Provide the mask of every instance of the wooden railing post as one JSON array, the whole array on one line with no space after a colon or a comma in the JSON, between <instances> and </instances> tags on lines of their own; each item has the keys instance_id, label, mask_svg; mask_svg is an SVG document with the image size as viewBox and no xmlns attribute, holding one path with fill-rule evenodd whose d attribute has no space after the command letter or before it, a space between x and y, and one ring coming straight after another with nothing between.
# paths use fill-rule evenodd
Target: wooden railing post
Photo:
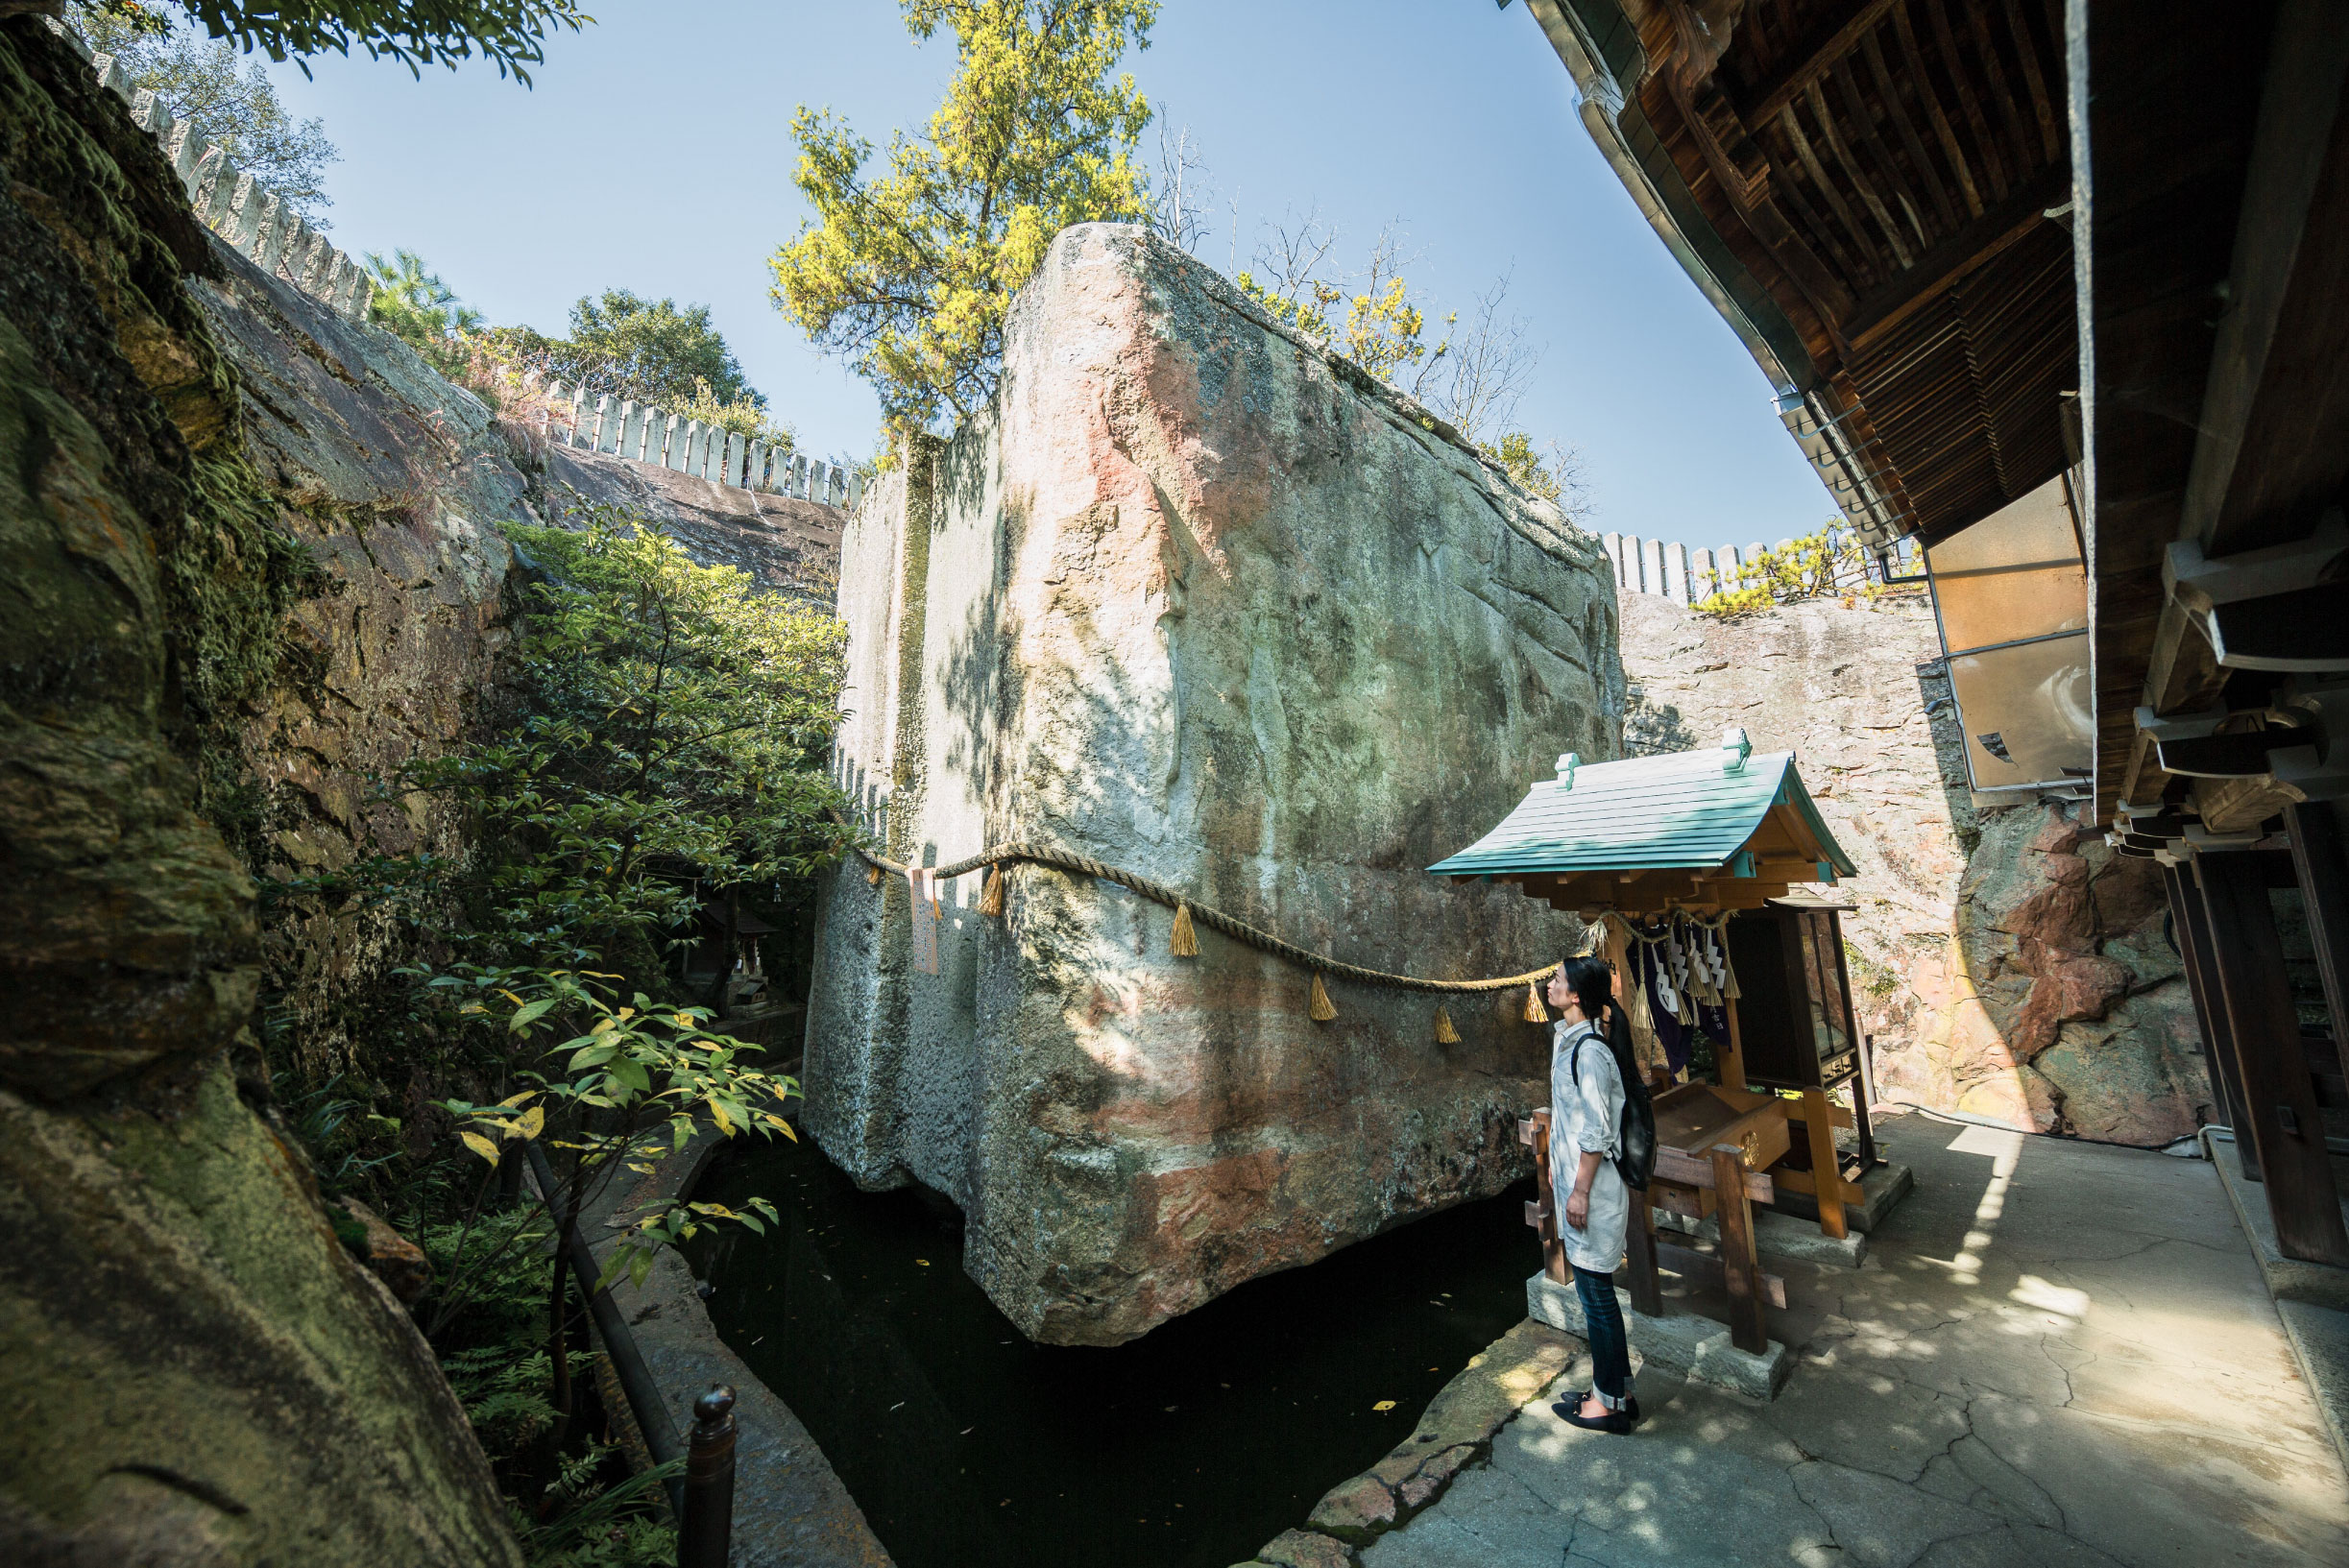
<instances>
[{"instance_id":1,"label":"wooden railing post","mask_svg":"<svg viewBox=\"0 0 2349 1568\"><path fill-rule=\"evenodd\" d=\"M1553 1188L1550 1165L1550 1134L1552 1111L1545 1108L1519 1122L1519 1138L1533 1147L1536 1168L1537 1200L1526 1206L1526 1222L1537 1229L1542 1247L1544 1275L1562 1286L1571 1281L1560 1226L1561 1220Z\"/></svg>"},{"instance_id":2,"label":"wooden railing post","mask_svg":"<svg viewBox=\"0 0 2349 1568\"><path fill-rule=\"evenodd\" d=\"M1653 1212L1645 1192L1631 1192L1631 1213L1627 1229L1626 1283L1635 1311L1649 1316L1661 1316L1662 1307Z\"/></svg>"},{"instance_id":3,"label":"wooden railing post","mask_svg":"<svg viewBox=\"0 0 2349 1568\"><path fill-rule=\"evenodd\" d=\"M726 1568L729 1554L735 1480L736 1425L732 1414L737 1395L733 1387L715 1384L694 1403L695 1421L690 1438L678 1552L679 1568Z\"/></svg>"},{"instance_id":4,"label":"wooden railing post","mask_svg":"<svg viewBox=\"0 0 2349 1568\"><path fill-rule=\"evenodd\" d=\"M1710 1153L1731 1337L1734 1347L1759 1356L1767 1349L1751 1207L1742 1149L1732 1145L1717 1145Z\"/></svg>"},{"instance_id":5,"label":"wooden railing post","mask_svg":"<svg viewBox=\"0 0 2349 1568\"><path fill-rule=\"evenodd\" d=\"M2307 1066L2282 945L2268 895L2280 869L2285 886L2297 882L2288 856L2274 852L2237 850L2193 856L2247 1113L2282 1255L2297 1260L2349 1266L2349 1229L2344 1224L2310 1070Z\"/></svg>"},{"instance_id":6,"label":"wooden railing post","mask_svg":"<svg viewBox=\"0 0 2349 1568\"><path fill-rule=\"evenodd\" d=\"M2175 944L2180 953L2204 1046L2208 1073L2232 1137L2240 1170L2246 1182L2263 1182L2231 1033L2231 1025L2212 947L2207 913L2195 876L2189 866L2171 865L2164 868Z\"/></svg>"}]
</instances>

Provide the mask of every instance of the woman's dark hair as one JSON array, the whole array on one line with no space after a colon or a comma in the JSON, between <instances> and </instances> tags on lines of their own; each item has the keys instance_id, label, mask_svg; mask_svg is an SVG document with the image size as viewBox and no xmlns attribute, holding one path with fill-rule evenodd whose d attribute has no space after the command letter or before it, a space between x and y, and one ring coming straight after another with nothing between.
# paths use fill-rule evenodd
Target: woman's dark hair
<instances>
[{"instance_id":1,"label":"woman's dark hair","mask_svg":"<svg viewBox=\"0 0 2349 1568\"><path fill-rule=\"evenodd\" d=\"M1623 1008L1612 1000L1613 966L1602 955L1567 958L1562 965L1564 980L1585 1015L1605 1041L1626 1085L1640 1081L1628 1022Z\"/></svg>"},{"instance_id":2,"label":"woman's dark hair","mask_svg":"<svg viewBox=\"0 0 2349 1568\"><path fill-rule=\"evenodd\" d=\"M1563 977L1568 990L1574 995L1583 1013L1595 1026L1605 1028L1605 1011L1612 1000L1612 970L1604 957L1591 955L1565 959L1563 965Z\"/></svg>"}]
</instances>

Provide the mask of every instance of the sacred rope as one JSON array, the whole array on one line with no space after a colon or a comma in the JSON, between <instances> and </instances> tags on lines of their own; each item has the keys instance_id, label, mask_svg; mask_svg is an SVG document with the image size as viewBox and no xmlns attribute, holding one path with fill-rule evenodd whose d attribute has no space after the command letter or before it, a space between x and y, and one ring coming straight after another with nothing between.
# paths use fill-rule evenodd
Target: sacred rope
<instances>
[{"instance_id":1,"label":"sacred rope","mask_svg":"<svg viewBox=\"0 0 2349 1568\"><path fill-rule=\"evenodd\" d=\"M1176 956L1197 956L1195 920L1235 940L1314 972L1309 1016L1320 1023L1337 1017L1322 984L1322 976L1389 988L1439 994L1489 993L1526 986L1526 1021L1547 1022L1535 985L1559 968L1557 962L1515 976L1467 980L1445 980L1390 973L1338 961L1283 940L1213 906L1194 901L1174 888L1123 868L1049 846L1014 842L990 848L964 859L936 868L910 868L858 845L858 852L870 866L869 880L877 883L883 874L904 876L916 869L943 881L984 868L990 873L980 902L981 913L997 917L1004 913L1003 873L1009 865L1026 862L1111 882L1176 911L1171 950ZM1448 1016L1439 1009L1435 1036L1441 1043L1457 1043Z\"/></svg>"}]
</instances>

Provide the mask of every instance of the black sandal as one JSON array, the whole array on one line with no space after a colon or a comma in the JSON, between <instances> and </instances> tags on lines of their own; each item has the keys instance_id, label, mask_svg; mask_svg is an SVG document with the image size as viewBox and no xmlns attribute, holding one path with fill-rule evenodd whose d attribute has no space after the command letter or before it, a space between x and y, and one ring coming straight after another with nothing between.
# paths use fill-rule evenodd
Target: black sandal
<instances>
[{"instance_id":1,"label":"black sandal","mask_svg":"<svg viewBox=\"0 0 2349 1568\"><path fill-rule=\"evenodd\" d=\"M1629 1435L1633 1429L1633 1421L1625 1411L1611 1411L1601 1416L1594 1417L1583 1415L1578 1408L1553 1407L1568 1424L1583 1429L1613 1435Z\"/></svg>"},{"instance_id":2,"label":"black sandal","mask_svg":"<svg viewBox=\"0 0 2349 1568\"><path fill-rule=\"evenodd\" d=\"M1564 1419L1570 1419L1573 1412L1578 1411L1585 1400L1590 1396L1590 1389L1573 1392L1563 1400L1553 1403L1553 1411ZM1639 1425L1643 1417L1635 1395L1626 1395L1620 1413L1634 1426Z\"/></svg>"}]
</instances>

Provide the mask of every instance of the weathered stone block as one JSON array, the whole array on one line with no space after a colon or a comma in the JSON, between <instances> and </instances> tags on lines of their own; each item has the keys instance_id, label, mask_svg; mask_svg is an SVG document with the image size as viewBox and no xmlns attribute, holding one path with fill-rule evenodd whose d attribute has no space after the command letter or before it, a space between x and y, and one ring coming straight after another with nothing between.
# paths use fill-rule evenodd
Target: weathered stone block
<instances>
[{"instance_id":1,"label":"weathered stone block","mask_svg":"<svg viewBox=\"0 0 2349 1568\"><path fill-rule=\"evenodd\" d=\"M1291 1530L1260 1549L1259 1560L1275 1568L1354 1568L1360 1559L1351 1547L1327 1535L1309 1531Z\"/></svg>"},{"instance_id":2,"label":"weathered stone block","mask_svg":"<svg viewBox=\"0 0 2349 1568\"><path fill-rule=\"evenodd\" d=\"M1679 1312L1652 1317L1632 1308L1628 1291L1617 1290L1635 1373L1649 1362L1756 1401L1774 1400L1793 1371L1794 1361L1783 1341L1768 1339L1760 1355L1734 1347L1726 1325L1691 1313ZM1587 1339L1582 1306L1575 1286L1559 1284L1538 1271L1527 1280L1529 1315L1560 1331Z\"/></svg>"},{"instance_id":3,"label":"weathered stone block","mask_svg":"<svg viewBox=\"0 0 2349 1568\"><path fill-rule=\"evenodd\" d=\"M1398 1521L1395 1495L1376 1477L1366 1473L1340 1484L1320 1500L1307 1521L1314 1530L1358 1546L1366 1545Z\"/></svg>"},{"instance_id":4,"label":"weathered stone block","mask_svg":"<svg viewBox=\"0 0 2349 1568\"><path fill-rule=\"evenodd\" d=\"M1439 430L1423 411L1265 319L1220 277L1131 228L1085 225L1062 234L1008 318L1003 388L952 444L921 450L870 494L841 544L850 675L836 759L897 859L936 866L1007 841L1049 842L1132 870L1309 948L1377 969L1457 978L1517 974L1556 959L1575 926L1513 890L1438 881L1420 869L1485 832L1562 752L1615 756L1621 701L1612 582L1599 544ZM1169 956L1173 911L1111 885L1029 865L1011 871L1005 917L980 913L981 876L946 886L936 974L916 967L907 883L845 866L828 890L807 1048L808 1122L830 1156L869 1187L919 1181L954 1198L967 1217L965 1267L1027 1334L1054 1343L1126 1340L1256 1275L1303 1264L1420 1214L1497 1191L1524 1169L1514 1120L1544 1098L1549 1031L1522 1022L1523 990L1442 998L1462 1040L1434 1042L1435 996L1330 982L1337 1020L1311 1022L1307 973L1201 927L1197 959Z\"/></svg>"}]
</instances>

